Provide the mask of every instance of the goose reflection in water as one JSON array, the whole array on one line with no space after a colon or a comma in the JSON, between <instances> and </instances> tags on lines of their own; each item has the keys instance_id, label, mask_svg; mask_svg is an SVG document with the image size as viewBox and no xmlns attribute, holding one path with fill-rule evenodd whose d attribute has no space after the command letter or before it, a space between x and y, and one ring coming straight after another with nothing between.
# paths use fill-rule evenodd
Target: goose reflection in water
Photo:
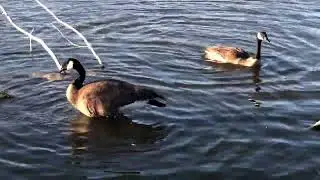
<instances>
[{"instance_id":1,"label":"goose reflection in water","mask_svg":"<svg viewBox=\"0 0 320 180\"><path fill-rule=\"evenodd\" d=\"M257 92L259 92L261 90L261 86L260 88L259 84L261 81L260 76L261 64L259 63L257 64L256 65L252 67L252 71L253 77L252 75L253 83L254 81L256 87L255 90Z\"/></svg>"},{"instance_id":2,"label":"goose reflection in water","mask_svg":"<svg viewBox=\"0 0 320 180\"><path fill-rule=\"evenodd\" d=\"M73 152L75 154L88 151L118 152L124 152L136 151L139 145L153 145L165 137L166 133L165 127L158 125L150 125L140 124L132 121L131 119L119 112L116 116L106 118L90 118L83 115L79 115L71 121L71 140Z\"/></svg>"},{"instance_id":3,"label":"goose reflection in water","mask_svg":"<svg viewBox=\"0 0 320 180\"><path fill-rule=\"evenodd\" d=\"M254 89L255 93L258 93L261 91L260 82L261 84L260 73L261 68L261 64L262 63L258 62L253 66L249 68L248 67L238 66L231 64L224 64L220 63L206 62L210 65L214 65L214 68L218 71L223 71L221 72L228 71L247 70L249 69L252 73L252 81L254 85ZM254 95L249 95L249 96L248 100L253 103L256 107L260 107L261 103L260 101L255 100L255 98L256 94L252 94Z\"/></svg>"},{"instance_id":4,"label":"goose reflection in water","mask_svg":"<svg viewBox=\"0 0 320 180\"><path fill-rule=\"evenodd\" d=\"M214 66L214 68L218 71L232 71L243 70L247 70L249 69L252 73L252 80L255 86L255 91L258 92L262 89L261 88L260 85L259 85L261 81L260 77L261 63L257 63L253 66L249 68L248 67L238 66L231 64L214 63L210 62L205 62L212 66L213 64Z\"/></svg>"}]
</instances>

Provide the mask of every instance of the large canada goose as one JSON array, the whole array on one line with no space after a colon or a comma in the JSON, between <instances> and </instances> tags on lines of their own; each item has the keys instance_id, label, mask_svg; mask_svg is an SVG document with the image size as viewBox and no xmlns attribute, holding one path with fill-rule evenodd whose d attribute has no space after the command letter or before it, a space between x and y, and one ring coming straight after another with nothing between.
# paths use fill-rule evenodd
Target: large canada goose
<instances>
[{"instance_id":1,"label":"large canada goose","mask_svg":"<svg viewBox=\"0 0 320 180\"><path fill-rule=\"evenodd\" d=\"M157 100L165 100L165 98L152 90L141 86L135 85L122 81L113 79L109 79L100 81L92 82L85 85L82 83L84 82L86 73L84 68L77 59L69 58L62 66L60 72L73 69L77 71L80 76L72 82L68 87L66 91L66 95L69 102L77 109L86 116L91 117L102 117L111 116L117 113L118 109L123 106L130 104L136 101L140 101L147 100L149 104L159 107L163 107L166 105L162 102Z\"/></svg>"},{"instance_id":2,"label":"large canada goose","mask_svg":"<svg viewBox=\"0 0 320 180\"><path fill-rule=\"evenodd\" d=\"M261 47L262 41L266 41L270 42L269 40L266 32L258 32L256 36L257 42L257 47L256 54L249 53L244 50L240 48L231 47L225 46L215 46L206 48L204 54L205 52L205 58L207 61L211 61L219 63L227 63L236 64L238 65L250 67L254 65L260 60L261 54Z\"/></svg>"}]
</instances>

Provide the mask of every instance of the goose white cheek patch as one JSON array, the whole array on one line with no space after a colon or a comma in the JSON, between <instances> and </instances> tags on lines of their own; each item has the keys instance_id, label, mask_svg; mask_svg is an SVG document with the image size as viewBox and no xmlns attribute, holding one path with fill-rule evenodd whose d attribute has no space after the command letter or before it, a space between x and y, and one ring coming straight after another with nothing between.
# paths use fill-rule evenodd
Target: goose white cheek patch
<instances>
[{"instance_id":1,"label":"goose white cheek patch","mask_svg":"<svg viewBox=\"0 0 320 180\"><path fill-rule=\"evenodd\" d=\"M258 39L263 40L264 40L264 36L260 33L258 33L257 36Z\"/></svg>"},{"instance_id":2,"label":"goose white cheek patch","mask_svg":"<svg viewBox=\"0 0 320 180\"><path fill-rule=\"evenodd\" d=\"M68 65L67 66L67 70L69 70L73 69L73 61L69 61Z\"/></svg>"}]
</instances>

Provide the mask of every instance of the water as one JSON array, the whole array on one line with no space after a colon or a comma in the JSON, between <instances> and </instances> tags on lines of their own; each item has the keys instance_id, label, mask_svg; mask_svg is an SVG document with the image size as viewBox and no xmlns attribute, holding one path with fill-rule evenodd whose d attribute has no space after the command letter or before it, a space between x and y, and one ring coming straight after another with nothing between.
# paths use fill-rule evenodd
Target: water
<instances>
[{"instance_id":1,"label":"water","mask_svg":"<svg viewBox=\"0 0 320 180\"><path fill-rule=\"evenodd\" d=\"M65 179L96 179L118 177L126 179L142 178L185 179L245 179L258 177L264 179L319 179L320 150L319 133L309 130L309 126L320 119L320 104L319 38L320 9L316 0L296 1L283 0L239 1L224 1L218 0L205 2L181 1L106 1L100 0L78 1L42 1L62 19L75 27L87 37L107 67L101 71L88 49L71 47L50 24L55 20L32 0L0 0L16 24L29 31L35 28L34 34L44 39L61 61L71 57L79 58L89 72L86 82L110 77L154 88L168 98L168 107L156 108L139 103L125 108L122 119L133 120L115 123L100 121L90 121L70 106L65 97L65 91L71 77L58 81L50 81L32 75L36 73L58 72L55 64L39 44L33 43L33 52L29 54L29 40L19 33L1 15L0 22L0 90L6 90L17 98L0 102L0 176L4 179L33 179L41 177ZM217 65L204 62L201 56L202 49L208 45L223 44L241 47L251 51L255 50L254 33L262 30L268 32L271 43L264 43L262 49L262 65L260 70ZM81 40L70 31L56 24L74 43L82 44ZM258 106L250 98L257 102Z\"/></svg>"}]
</instances>

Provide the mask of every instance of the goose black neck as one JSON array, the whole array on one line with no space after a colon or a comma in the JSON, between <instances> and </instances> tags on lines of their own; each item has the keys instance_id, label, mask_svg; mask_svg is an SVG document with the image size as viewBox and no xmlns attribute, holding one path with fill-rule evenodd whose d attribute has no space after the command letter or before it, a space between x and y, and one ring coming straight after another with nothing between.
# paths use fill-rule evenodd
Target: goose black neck
<instances>
[{"instance_id":1,"label":"goose black neck","mask_svg":"<svg viewBox=\"0 0 320 180\"><path fill-rule=\"evenodd\" d=\"M86 73L84 67L79 63L75 63L73 68L79 73L79 77L72 83L79 89L83 86L83 83L85 79Z\"/></svg>"},{"instance_id":2,"label":"goose black neck","mask_svg":"<svg viewBox=\"0 0 320 180\"><path fill-rule=\"evenodd\" d=\"M261 48L262 40L258 39L257 40L257 48L256 55L256 59L260 59L261 55Z\"/></svg>"}]
</instances>

